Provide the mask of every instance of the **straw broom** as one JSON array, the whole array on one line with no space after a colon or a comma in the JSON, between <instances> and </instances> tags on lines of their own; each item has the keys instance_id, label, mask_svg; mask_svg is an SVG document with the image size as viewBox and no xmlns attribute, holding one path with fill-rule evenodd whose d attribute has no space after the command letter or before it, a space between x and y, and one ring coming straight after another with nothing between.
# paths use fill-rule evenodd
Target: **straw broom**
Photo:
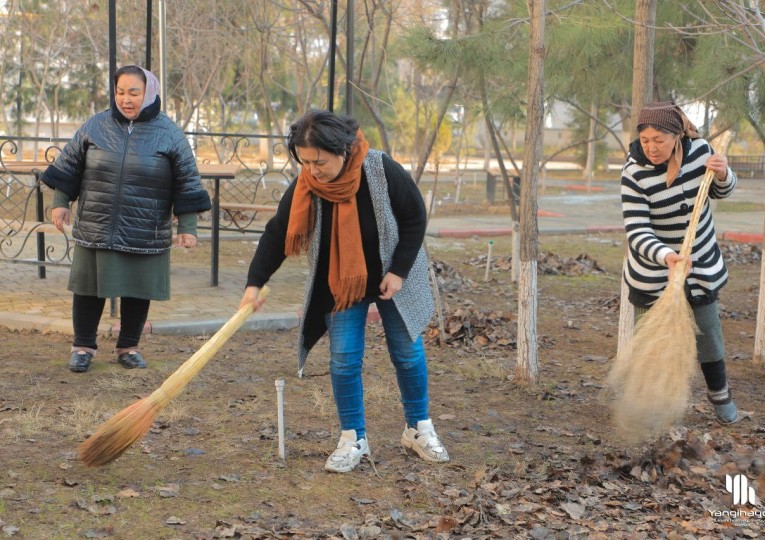
<instances>
[{"instance_id":1,"label":"straw broom","mask_svg":"<svg viewBox=\"0 0 765 540\"><path fill-rule=\"evenodd\" d=\"M78 448L80 459L88 466L100 466L108 464L118 458L134 443L139 440L148 432L160 410L181 393L187 385L225 343L253 313L253 305L248 305L241 308L191 357L185 362L157 389L153 393L122 410L102 425L86 440ZM264 299L268 292L268 287L264 287L260 290L259 299Z\"/></svg>"},{"instance_id":2,"label":"straw broom","mask_svg":"<svg viewBox=\"0 0 765 540\"><path fill-rule=\"evenodd\" d=\"M689 399L691 383L697 360L696 336L697 330L693 313L686 297L684 287L687 271L691 264L691 253L699 220L715 173L708 170L703 178L696 197L690 220L679 254L683 258L673 270L667 286L657 301L637 322L632 337L617 357L607 379L608 389L613 398L612 415L617 430L626 441L639 442L663 433L684 415ZM727 132L720 136L716 151L725 151L732 134Z\"/></svg>"}]
</instances>

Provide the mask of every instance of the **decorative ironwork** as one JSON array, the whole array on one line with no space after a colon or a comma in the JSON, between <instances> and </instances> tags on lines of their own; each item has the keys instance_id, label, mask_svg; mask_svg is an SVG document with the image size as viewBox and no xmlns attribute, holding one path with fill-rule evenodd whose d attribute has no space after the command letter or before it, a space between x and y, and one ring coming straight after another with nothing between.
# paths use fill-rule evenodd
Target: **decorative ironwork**
<instances>
[{"instance_id":1,"label":"decorative ironwork","mask_svg":"<svg viewBox=\"0 0 765 540\"><path fill-rule=\"evenodd\" d=\"M71 264L73 245L70 235L53 228L50 218L51 190L41 183L39 169L35 170L29 163L52 164L68 139L64 138L0 137L0 260L30 263L38 266ZM284 137L270 135L185 132L199 163L237 164L238 168L236 178L219 182L220 231L262 232L262 223L274 213L260 211L254 206L269 205L276 206L286 188L297 173L296 164L290 159ZM212 229L211 222L204 219L199 225L199 229ZM205 180L205 186L212 195L214 191L212 180ZM35 256L29 256L33 246L37 248ZM8 158L24 155L24 160ZM29 144L33 145L33 151L29 153Z\"/></svg>"},{"instance_id":2,"label":"decorative ironwork","mask_svg":"<svg viewBox=\"0 0 765 540\"><path fill-rule=\"evenodd\" d=\"M35 162L16 160L9 161L4 157L16 155L21 151L18 142L25 140L34 142L36 146L41 142L51 143L51 139L19 138L14 139L3 137L0 146L0 177L2 188L0 195L0 260L35 264L39 266L71 264L71 255L73 244L68 234L57 230L46 217L50 215L50 208L45 202L51 192L40 181L40 168L35 167ZM57 146L51 145L44 150L45 162L50 163L54 158L55 151L60 151Z\"/></svg>"},{"instance_id":3,"label":"decorative ironwork","mask_svg":"<svg viewBox=\"0 0 765 540\"><path fill-rule=\"evenodd\" d=\"M219 196L221 206L219 215L221 231L238 232L261 232L264 213L247 205L277 205L284 191L296 173L295 163L291 160L283 138L259 135L211 133L187 133L193 140L193 144L198 160L210 161L209 155L213 155L220 163L238 165L238 171L235 179L220 181ZM209 192L214 193L211 179L206 186ZM209 225L203 224L198 228L207 229ZM267 146L274 139L280 139L274 144ZM265 219L269 218L273 213L268 212ZM202 141L203 136L209 139Z\"/></svg>"}]
</instances>

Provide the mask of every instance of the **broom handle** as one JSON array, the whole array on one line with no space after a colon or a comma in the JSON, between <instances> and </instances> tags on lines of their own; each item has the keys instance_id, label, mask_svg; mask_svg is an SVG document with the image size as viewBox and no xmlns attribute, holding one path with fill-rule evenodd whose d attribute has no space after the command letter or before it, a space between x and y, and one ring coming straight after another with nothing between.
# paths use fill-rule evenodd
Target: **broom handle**
<instances>
[{"instance_id":1,"label":"broom handle","mask_svg":"<svg viewBox=\"0 0 765 540\"><path fill-rule=\"evenodd\" d=\"M714 179L714 172L707 170L702 180L694 203L694 207L679 255L683 258L686 270L690 262L690 256L697 230L698 223L700 219L703 208L706 203L709 189ZM717 143L714 147L716 153L720 153L724 152L729 144L733 133L729 130L723 133L719 138ZM685 271L680 272L675 272L674 276L682 276L678 280L685 281Z\"/></svg>"},{"instance_id":2,"label":"broom handle","mask_svg":"<svg viewBox=\"0 0 765 540\"><path fill-rule=\"evenodd\" d=\"M207 363L231 336L235 333L254 311L251 303L242 307L195 353L186 361L171 375L165 381L152 395L158 400L165 403L177 396L189 382ZM259 293L258 299L264 299L268 293L268 287L263 287Z\"/></svg>"}]
</instances>

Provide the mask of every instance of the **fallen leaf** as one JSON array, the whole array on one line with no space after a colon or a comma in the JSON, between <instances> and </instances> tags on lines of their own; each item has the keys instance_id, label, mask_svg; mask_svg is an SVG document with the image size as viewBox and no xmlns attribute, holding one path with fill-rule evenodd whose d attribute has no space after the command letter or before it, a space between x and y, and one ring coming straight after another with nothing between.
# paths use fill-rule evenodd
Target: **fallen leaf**
<instances>
[{"instance_id":1,"label":"fallen leaf","mask_svg":"<svg viewBox=\"0 0 765 540\"><path fill-rule=\"evenodd\" d=\"M581 519L584 514L586 509L584 505L578 503L572 502L566 502L561 505L561 508L573 519L577 520Z\"/></svg>"},{"instance_id":2,"label":"fallen leaf","mask_svg":"<svg viewBox=\"0 0 765 540\"><path fill-rule=\"evenodd\" d=\"M228 482L239 482L240 480L240 475L232 474L228 475L222 475L218 477L221 480Z\"/></svg>"},{"instance_id":3,"label":"fallen leaf","mask_svg":"<svg viewBox=\"0 0 765 540\"><path fill-rule=\"evenodd\" d=\"M457 528L459 524L455 518L449 517L441 516L438 520L436 527L436 533L447 533Z\"/></svg>"},{"instance_id":4,"label":"fallen leaf","mask_svg":"<svg viewBox=\"0 0 765 540\"><path fill-rule=\"evenodd\" d=\"M87 538L107 538L113 534L113 530L109 529L97 529L95 530L89 530L84 532L84 536Z\"/></svg>"},{"instance_id":5,"label":"fallen leaf","mask_svg":"<svg viewBox=\"0 0 765 540\"><path fill-rule=\"evenodd\" d=\"M167 484L169 485L162 486L158 488L158 492L161 497L169 498L170 497L175 497L179 495L180 486L177 484Z\"/></svg>"}]
</instances>

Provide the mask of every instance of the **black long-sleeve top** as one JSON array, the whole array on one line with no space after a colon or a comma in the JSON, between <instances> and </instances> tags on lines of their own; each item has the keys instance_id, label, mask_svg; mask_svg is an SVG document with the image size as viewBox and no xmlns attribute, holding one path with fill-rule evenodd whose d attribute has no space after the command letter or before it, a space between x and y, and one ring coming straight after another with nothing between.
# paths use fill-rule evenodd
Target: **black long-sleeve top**
<instances>
[{"instance_id":1,"label":"black long-sleeve top","mask_svg":"<svg viewBox=\"0 0 765 540\"><path fill-rule=\"evenodd\" d=\"M393 256L389 272L405 279L413 265L424 238L427 222L425 206L419 190L409 174L400 165L387 155L383 154L383 163L392 211L398 223L399 241ZM283 195L275 215L267 224L250 265L247 280L247 286L263 287L285 259L285 239L295 185L294 180ZM377 226L367 179L362 166L362 178L356 197L362 243L368 276L365 296L369 298L380 296L379 286L383 277ZM320 199L322 206L322 226L319 252L310 310L322 313L332 312L335 304L328 283L328 267L333 203L324 199Z\"/></svg>"}]
</instances>

